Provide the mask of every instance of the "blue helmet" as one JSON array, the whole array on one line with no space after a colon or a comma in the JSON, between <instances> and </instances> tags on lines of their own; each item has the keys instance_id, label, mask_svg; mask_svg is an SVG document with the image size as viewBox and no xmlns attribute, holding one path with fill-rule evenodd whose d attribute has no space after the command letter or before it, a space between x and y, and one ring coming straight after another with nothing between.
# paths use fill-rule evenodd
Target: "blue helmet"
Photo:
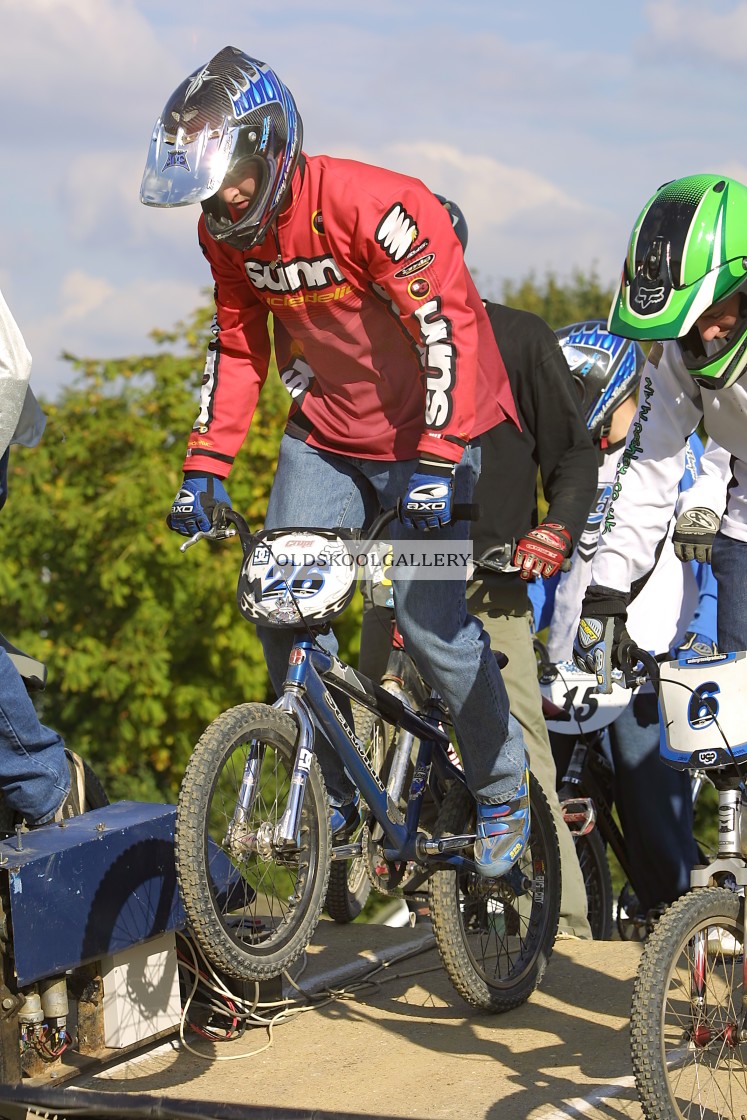
<instances>
[{"instance_id":1,"label":"blue helmet","mask_svg":"<svg viewBox=\"0 0 747 1120\"><path fill-rule=\"evenodd\" d=\"M599 439L609 428L613 412L637 389L646 358L639 343L610 333L604 320L589 320L558 329L556 333L578 392L582 414L592 438Z\"/></svg>"},{"instance_id":2,"label":"blue helmet","mask_svg":"<svg viewBox=\"0 0 747 1120\"><path fill-rule=\"evenodd\" d=\"M301 153L303 127L293 97L271 68L230 45L184 80L172 94L155 126L140 192L143 204L167 208L201 202L210 236L244 251L261 242L286 200ZM216 193L229 175L233 181L243 175L253 174L258 187L246 210L229 209Z\"/></svg>"},{"instance_id":3,"label":"blue helmet","mask_svg":"<svg viewBox=\"0 0 747 1120\"><path fill-rule=\"evenodd\" d=\"M466 219L459 206L454 202L439 194L435 194L436 199L443 205L450 217L454 231L459 239L463 251L466 251L468 240L468 229Z\"/></svg>"}]
</instances>

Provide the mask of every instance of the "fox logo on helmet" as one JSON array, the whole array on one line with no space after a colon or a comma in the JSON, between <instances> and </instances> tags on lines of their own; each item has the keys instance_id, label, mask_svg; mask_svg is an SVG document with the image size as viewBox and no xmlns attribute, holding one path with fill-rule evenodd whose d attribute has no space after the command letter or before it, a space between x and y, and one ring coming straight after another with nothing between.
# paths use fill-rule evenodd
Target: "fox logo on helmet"
<instances>
[{"instance_id":1,"label":"fox logo on helmet","mask_svg":"<svg viewBox=\"0 0 747 1120\"><path fill-rule=\"evenodd\" d=\"M640 287L633 298L633 303L639 306L643 310L660 303L664 300L665 294L665 289L663 285L655 288L648 288Z\"/></svg>"}]
</instances>

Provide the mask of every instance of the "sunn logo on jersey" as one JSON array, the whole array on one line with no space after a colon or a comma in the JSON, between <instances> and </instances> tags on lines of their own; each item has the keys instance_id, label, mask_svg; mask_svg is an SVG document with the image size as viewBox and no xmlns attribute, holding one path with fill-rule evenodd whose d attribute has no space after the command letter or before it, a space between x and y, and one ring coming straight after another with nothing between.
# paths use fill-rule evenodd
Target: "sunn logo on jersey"
<instances>
[{"instance_id":1,"label":"sunn logo on jersey","mask_svg":"<svg viewBox=\"0 0 747 1120\"><path fill-rule=\"evenodd\" d=\"M455 381L456 351L451 339L451 325L441 312L441 300L437 297L414 309L413 313L420 323L422 344L424 348L423 361L426 383L426 405L425 420L428 427L434 429L442 428L449 422L453 408L452 391Z\"/></svg>"},{"instance_id":2,"label":"sunn logo on jersey","mask_svg":"<svg viewBox=\"0 0 747 1120\"><path fill-rule=\"evenodd\" d=\"M294 292L304 289L310 290L323 288L343 282L345 278L339 267L330 255L309 260L299 258L279 265L250 260L245 261L245 269L249 280L256 289L282 292Z\"/></svg>"}]
</instances>

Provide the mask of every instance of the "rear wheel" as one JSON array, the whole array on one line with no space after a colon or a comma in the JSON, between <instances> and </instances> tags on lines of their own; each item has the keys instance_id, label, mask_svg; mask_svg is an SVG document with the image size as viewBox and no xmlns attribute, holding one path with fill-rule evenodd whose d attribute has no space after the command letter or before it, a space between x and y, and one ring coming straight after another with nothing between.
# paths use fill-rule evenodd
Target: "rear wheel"
<instances>
[{"instance_id":1,"label":"rear wheel","mask_svg":"<svg viewBox=\"0 0 747 1120\"><path fill-rule=\"evenodd\" d=\"M367 870L365 854L348 860L332 861L324 908L333 920L342 924L352 922L363 910L371 892L371 881ZM376 772L381 772L385 755L389 727L373 712L359 705L353 704L356 734L360 740L366 744L366 756ZM354 843L360 839L363 828L363 822L357 831L345 843Z\"/></svg>"},{"instance_id":2,"label":"rear wheel","mask_svg":"<svg viewBox=\"0 0 747 1120\"><path fill-rule=\"evenodd\" d=\"M208 727L199 740L182 781L176 814L175 861L183 903L191 929L205 956L228 975L248 981L277 976L302 954L313 934L321 912L329 875L330 841L327 796L318 760L311 755L298 833L293 844L280 845L277 828L289 804L295 756L296 726L290 715L260 704L245 704L226 711Z\"/></svg>"},{"instance_id":3,"label":"rear wheel","mask_svg":"<svg viewBox=\"0 0 747 1120\"><path fill-rule=\"evenodd\" d=\"M575 838L575 848L584 881L587 899L588 918L593 938L597 940L607 940L611 938L613 922L613 890L606 846L597 828L593 828L589 833Z\"/></svg>"},{"instance_id":4,"label":"rear wheel","mask_svg":"<svg viewBox=\"0 0 747 1120\"><path fill-rule=\"evenodd\" d=\"M529 845L508 875L495 879L483 877L473 868L435 870L429 881L430 910L438 949L444 966L455 989L471 1006L496 1013L509 1010L525 1002L540 983L552 951L558 924L560 904L560 859L556 832L547 800L535 778L530 774L531 831ZM476 832L476 804L464 785L455 783L445 796L435 831L436 836ZM471 847L462 854L472 859Z\"/></svg>"}]
</instances>

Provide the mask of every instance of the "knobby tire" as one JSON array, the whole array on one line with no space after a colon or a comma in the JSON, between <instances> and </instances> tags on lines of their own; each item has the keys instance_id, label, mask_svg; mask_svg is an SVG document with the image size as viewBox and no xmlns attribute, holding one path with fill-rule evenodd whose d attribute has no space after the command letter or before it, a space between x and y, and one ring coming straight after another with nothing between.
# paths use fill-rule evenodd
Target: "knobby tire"
<instances>
[{"instance_id":1,"label":"knobby tire","mask_svg":"<svg viewBox=\"0 0 747 1120\"><path fill-rule=\"evenodd\" d=\"M273 842L274 830L286 808L296 751L296 726L290 715L262 704L242 704L223 713L202 733L182 781L176 814L175 859L180 891L190 928L206 957L227 974L241 980L259 980L279 975L301 955L311 939L320 916L327 887L331 854L328 803L323 779L316 756L311 757L297 846L278 851ZM259 788L248 817L230 843L228 827L235 810L247 759L259 759Z\"/></svg>"},{"instance_id":2,"label":"knobby tire","mask_svg":"<svg viewBox=\"0 0 747 1120\"><path fill-rule=\"evenodd\" d=\"M588 834L575 838L575 847L583 877L587 900L587 914L594 940L610 940L612 935L614 898L612 882L606 846L598 829L594 827Z\"/></svg>"},{"instance_id":3,"label":"knobby tire","mask_svg":"<svg viewBox=\"0 0 747 1120\"><path fill-rule=\"evenodd\" d=\"M691 890L665 911L644 944L634 988L631 1012L631 1055L638 1093L646 1120L681 1120L686 1117L714 1120L733 1120L747 1115L747 1040L740 1041L744 1033L742 1003L744 991L744 900L738 892L716 887Z\"/></svg>"},{"instance_id":4,"label":"knobby tire","mask_svg":"<svg viewBox=\"0 0 747 1120\"><path fill-rule=\"evenodd\" d=\"M530 774L531 833L529 845L510 874L498 879L483 878L476 870L438 869L429 879L429 900L434 932L442 963L455 989L472 1007L496 1013L507 1011L524 1003L539 985L552 952L559 920L561 880L558 842L549 806L539 784ZM437 836L475 832L476 804L464 785L455 783L446 794L435 830ZM463 851L471 859L472 849Z\"/></svg>"}]
</instances>

